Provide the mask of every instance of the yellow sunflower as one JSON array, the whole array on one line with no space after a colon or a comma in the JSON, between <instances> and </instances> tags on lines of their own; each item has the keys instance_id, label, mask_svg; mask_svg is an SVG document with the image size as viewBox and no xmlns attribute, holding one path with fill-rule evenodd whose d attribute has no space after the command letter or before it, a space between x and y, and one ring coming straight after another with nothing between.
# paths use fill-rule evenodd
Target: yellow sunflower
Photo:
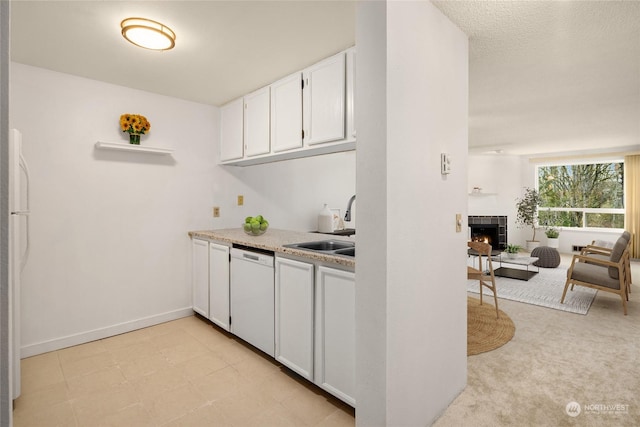
<instances>
[{"instance_id":1,"label":"yellow sunflower","mask_svg":"<svg viewBox=\"0 0 640 427\"><path fill-rule=\"evenodd\" d=\"M149 131L151 125L149 121L145 117L141 115L131 114L123 114L120 118L120 127L123 132L144 134Z\"/></svg>"}]
</instances>

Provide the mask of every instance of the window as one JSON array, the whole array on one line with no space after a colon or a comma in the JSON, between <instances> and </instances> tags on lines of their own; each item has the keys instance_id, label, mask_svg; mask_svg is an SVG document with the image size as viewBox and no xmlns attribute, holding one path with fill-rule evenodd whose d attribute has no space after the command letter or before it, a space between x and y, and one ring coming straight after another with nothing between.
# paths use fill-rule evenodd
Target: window
<instances>
[{"instance_id":1,"label":"window","mask_svg":"<svg viewBox=\"0 0 640 427\"><path fill-rule=\"evenodd\" d=\"M618 162L541 166L537 166L538 190L542 200L538 210L539 216L539 225L544 226L552 226L582 228L624 228L624 162Z\"/></svg>"}]
</instances>

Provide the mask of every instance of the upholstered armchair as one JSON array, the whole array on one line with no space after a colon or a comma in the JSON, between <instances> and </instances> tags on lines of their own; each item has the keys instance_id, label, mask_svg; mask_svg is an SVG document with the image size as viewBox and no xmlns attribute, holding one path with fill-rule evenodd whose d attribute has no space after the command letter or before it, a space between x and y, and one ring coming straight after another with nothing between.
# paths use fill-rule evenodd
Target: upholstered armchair
<instances>
[{"instance_id":1,"label":"upholstered armchair","mask_svg":"<svg viewBox=\"0 0 640 427\"><path fill-rule=\"evenodd\" d=\"M602 260L609 260L613 249L613 245L604 246L595 241L588 245L581 250L581 255L588 255L589 257L598 258ZM630 255L626 260L625 270L626 288L627 296L631 291L631 287L632 281L630 263ZM629 232L625 230L620 237L627 242L627 249L630 254L631 240L632 236Z\"/></svg>"},{"instance_id":2,"label":"upholstered armchair","mask_svg":"<svg viewBox=\"0 0 640 427\"><path fill-rule=\"evenodd\" d=\"M628 241L621 236L616 242L608 257L603 257L603 253L597 254L601 256L593 256L594 254L585 253L587 254L574 255L571 265L567 273L567 279L561 300L563 304L568 289L571 284L571 291L575 285L588 287L607 292L611 292L620 295L622 302L624 315L627 315L627 303L628 297L627 288L630 275L627 271L629 263Z\"/></svg>"}]
</instances>

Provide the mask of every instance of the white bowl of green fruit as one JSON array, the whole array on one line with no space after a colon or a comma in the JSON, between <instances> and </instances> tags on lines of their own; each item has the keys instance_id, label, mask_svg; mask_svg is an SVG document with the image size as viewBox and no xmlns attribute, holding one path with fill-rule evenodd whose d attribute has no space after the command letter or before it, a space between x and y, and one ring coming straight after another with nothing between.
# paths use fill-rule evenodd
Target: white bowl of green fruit
<instances>
[{"instance_id":1,"label":"white bowl of green fruit","mask_svg":"<svg viewBox=\"0 0 640 427\"><path fill-rule=\"evenodd\" d=\"M258 215L254 217L249 216L245 218L245 221L242 226L245 233L249 235L256 236L262 235L267 231L269 224L267 220L261 215Z\"/></svg>"}]
</instances>

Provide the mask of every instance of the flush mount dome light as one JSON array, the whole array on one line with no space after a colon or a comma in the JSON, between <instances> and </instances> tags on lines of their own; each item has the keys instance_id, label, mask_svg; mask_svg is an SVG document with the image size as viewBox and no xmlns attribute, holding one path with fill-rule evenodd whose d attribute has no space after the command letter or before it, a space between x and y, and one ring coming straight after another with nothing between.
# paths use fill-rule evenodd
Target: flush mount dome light
<instances>
[{"instance_id":1,"label":"flush mount dome light","mask_svg":"<svg viewBox=\"0 0 640 427\"><path fill-rule=\"evenodd\" d=\"M172 49L175 45L175 41L176 35L171 29L160 23L155 21L143 18L128 18L121 21L122 34L125 39L137 46L153 50L167 50Z\"/></svg>"}]
</instances>

